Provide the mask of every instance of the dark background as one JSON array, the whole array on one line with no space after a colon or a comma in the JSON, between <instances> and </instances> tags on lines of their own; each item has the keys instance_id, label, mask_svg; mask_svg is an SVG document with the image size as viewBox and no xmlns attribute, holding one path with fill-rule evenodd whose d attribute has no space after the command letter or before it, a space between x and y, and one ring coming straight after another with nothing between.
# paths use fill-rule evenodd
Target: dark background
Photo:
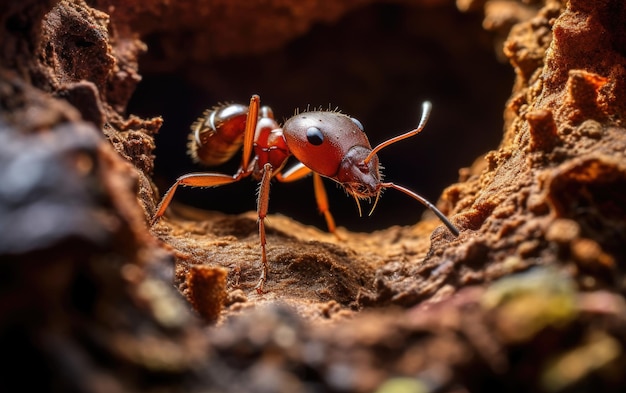
<instances>
[{"instance_id":1,"label":"dark background","mask_svg":"<svg viewBox=\"0 0 626 393\"><path fill-rule=\"evenodd\" d=\"M281 50L254 56L216 58L209 62L186 62L183 67L163 68L168 59L159 58L160 35L156 34L147 38L148 50L139 67L143 77L127 111L143 116L163 115L164 124L157 138L155 181L163 193L181 174L204 170L234 173L239 162L238 157L222 167L206 168L193 164L186 152L186 143L190 125L204 110L220 102L233 101L247 103L251 94L259 94L263 104L271 106L279 122L308 106L337 107L362 122L373 146L384 140L413 128L419 120L422 101L427 99L433 102L433 111L426 129L418 136L391 146L379 152L385 179L405 186L423 195L434 203L445 187L457 181L459 169L470 165L480 155L498 146L502 131L502 113L512 85L513 74L509 66L498 61L494 53L493 38L481 28L481 15L455 12L444 6L426 9L395 5L375 5L352 12L333 25L317 25L307 34L293 41ZM368 231L396 224L407 225L417 222L424 210L421 204L396 191L388 190L380 201L373 215L367 218L368 206L363 204L364 217L360 219L353 199L327 179L326 183L332 210L338 224L355 231ZM248 178L236 184L213 189L179 189L174 200L198 207L230 213L238 213L255 209L256 183ZM291 184L273 182L269 212L285 214L305 223L325 227L323 217L318 215L310 178Z\"/></svg>"}]
</instances>

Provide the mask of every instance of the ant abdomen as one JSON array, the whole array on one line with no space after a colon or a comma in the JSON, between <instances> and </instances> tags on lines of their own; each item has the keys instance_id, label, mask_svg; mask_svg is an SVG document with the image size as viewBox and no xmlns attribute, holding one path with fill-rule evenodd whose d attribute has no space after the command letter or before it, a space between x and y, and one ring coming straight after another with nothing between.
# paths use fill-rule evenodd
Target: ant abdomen
<instances>
[{"instance_id":1,"label":"ant abdomen","mask_svg":"<svg viewBox=\"0 0 626 393\"><path fill-rule=\"evenodd\" d=\"M194 161L209 166L216 166L224 163L231 159L242 147L246 121L248 110L248 106L239 104L225 104L208 110L203 113L203 117L199 118L191 127L191 133L189 134L188 151Z\"/></svg>"}]
</instances>

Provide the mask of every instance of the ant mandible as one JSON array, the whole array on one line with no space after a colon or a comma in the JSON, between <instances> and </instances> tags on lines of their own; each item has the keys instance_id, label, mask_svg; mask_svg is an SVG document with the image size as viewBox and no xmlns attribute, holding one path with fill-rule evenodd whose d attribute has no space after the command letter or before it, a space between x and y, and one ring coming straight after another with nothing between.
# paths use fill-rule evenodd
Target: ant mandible
<instances>
[{"instance_id":1,"label":"ant mandible","mask_svg":"<svg viewBox=\"0 0 626 393\"><path fill-rule=\"evenodd\" d=\"M222 105L206 112L203 117L193 124L189 139L189 152L195 160L207 165L216 165L226 162L243 146L243 153L240 167L234 175L211 172L192 173L181 176L166 193L159 205L152 221L152 226L164 214L178 186L213 187L233 183L250 176L260 182L257 204L258 222L262 262L262 272L256 290L262 294L268 275L268 264L266 252L265 220L268 210L270 180L274 178L281 182L290 182L298 180L312 173L315 196L319 210L324 215L329 231L335 234L335 222L330 212L326 194L321 177L327 177L340 184L355 200L361 215L360 199L376 198L370 213L372 213L383 189L392 188L401 191L422 203L439 217L454 236L459 236L459 230L431 203L413 191L390 182L382 182L377 153L383 148L421 132L427 122L432 106L429 101L423 102L421 119L417 128L383 142L372 149L361 123L356 119L335 111L309 111L298 114L288 119L281 128L275 120L271 109L266 106L260 107L259 95L252 95L249 106L238 104ZM299 162L287 170L283 170L287 160L292 154Z\"/></svg>"}]
</instances>

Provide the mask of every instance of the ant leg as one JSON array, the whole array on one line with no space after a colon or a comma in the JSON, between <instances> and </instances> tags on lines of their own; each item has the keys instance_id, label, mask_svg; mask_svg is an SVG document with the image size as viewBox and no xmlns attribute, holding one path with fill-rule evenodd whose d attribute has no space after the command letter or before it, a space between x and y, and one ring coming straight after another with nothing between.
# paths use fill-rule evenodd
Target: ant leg
<instances>
[{"instance_id":1,"label":"ant leg","mask_svg":"<svg viewBox=\"0 0 626 393\"><path fill-rule=\"evenodd\" d=\"M232 183L239 180L249 173L244 172L239 172L234 176L218 173L192 173L181 176L177 180L166 193L157 207L157 210L150 224L154 225L165 212L171 201L175 192L179 185L195 187L214 187Z\"/></svg>"},{"instance_id":2,"label":"ant leg","mask_svg":"<svg viewBox=\"0 0 626 393\"><path fill-rule=\"evenodd\" d=\"M259 281L255 287L257 293L262 294L264 286L267 280L269 267L267 259L266 250L265 221L264 221L268 211L269 197L270 183L273 173L273 169L270 163L266 163L263 167L263 175L260 183L257 204L258 223L261 248L262 266L262 272Z\"/></svg>"},{"instance_id":3,"label":"ant leg","mask_svg":"<svg viewBox=\"0 0 626 393\"><path fill-rule=\"evenodd\" d=\"M327 225L328 231L335 235L337 238L341 240L339 236L336 231L336 227L334 219L330 211L329 206L327 195L325 189L322 178L319 174L315 173L313 174L314 190L315 196L319 211L324 215Z\"/></svg>"},{"instance_id":4,"label":"ant leg","mask_svg":"<svg viewBox=\"0 0 626 393\"><path fill-rule=\"evenodd\" d=\"M334 219L331 213L330 213L328 200L321 176L313 171L302 163L298 163L285 172L276 175L276 179L282 182L290 182L298 180L308 175L313 172L314 192L319 211L324 215L327 225L328 231L334 234L337 238L341 240L336 231L336 227Z\"/></svg>"},{"instance_id":5,"label":"ant leg","mask_svg":"<svg viewBox=\"0 0 626 393\"><path fill-rule=\"evenodd\" d=\"M281 173L277 173L275 177L278 181L287 183L299 180L303 178L312 173L312 170L301 163L297 163L287 170Z\"/></svg>"},{"instance_id":6,"label":"ant leg","mask_svg":"<svg viewBox=\"0 0 626 393\"><path fill-rule=\"evenodd\" d=\"M244 134L243 152L241 166L245 170L247 169L250 162L254 141L254 139L258 118L260 102L260 97L256 94L251 97L249 107Z\"/></svg>"},{"instance_id":7,"label":"ant leg","mask_svg":"<svg viewBox=\"0 0 626 393\"><path fill-rule=\"evenodd\" d=\"M157 210L150 222L150 226L154 226L156 223L163 215L167 209L179 184L178 181L172 185L165 194L157 206Z\"/></svg>"}]
</instances>

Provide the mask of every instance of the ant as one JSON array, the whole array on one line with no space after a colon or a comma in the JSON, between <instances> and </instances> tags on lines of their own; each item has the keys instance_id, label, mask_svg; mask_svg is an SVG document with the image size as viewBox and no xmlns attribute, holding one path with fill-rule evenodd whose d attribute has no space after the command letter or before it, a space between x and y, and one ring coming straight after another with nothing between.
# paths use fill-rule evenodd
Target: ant
<instances>
[{"instance_id":1,"label":"ant","mask_svg":"<svg viewBox=\"0 0 626 393\"><path fill-rule=\"evenodd\" d=\"M383 142L372 149L361 123L356 119L335 111L310 111L297 114L287 120L281 128L274 118L271 108L266 106L260 107L259 95L253 95L248 106L237 104L222 105L207 111L192 125L189 137L189 153L195 161L208 165L219 165L229 160L244 146L240 167L234 175L211 172L190 173L179 177L163 197L152 220L152 226L164 214L178 186L213 187L229 184L250 176L260 182L257 204L258 222L261 250L262 272L258 283L254 288L261 294L269 273L266 251L265 218L268 211L270 180L274 178L281 182L290 182L298 180L312 173L313 177L315 198L320 212L324 215L329 232L335 233L335 223L330 211L322 177L330 178L341 185L355 199L361 216L360 199L376 198L369 214L374 210L383 189L391 188L398 190L416 199L437 215L453 235L458 236L460 231L431 203L413 191L390 182L383 182L377 154L380 150L394 143L415 135L422 131L429 117L432 106L428 100L422 104L422 115L417 128ZM291 154L300 161L292 167L282 170Z\"/></svg>"}]
</instances>

